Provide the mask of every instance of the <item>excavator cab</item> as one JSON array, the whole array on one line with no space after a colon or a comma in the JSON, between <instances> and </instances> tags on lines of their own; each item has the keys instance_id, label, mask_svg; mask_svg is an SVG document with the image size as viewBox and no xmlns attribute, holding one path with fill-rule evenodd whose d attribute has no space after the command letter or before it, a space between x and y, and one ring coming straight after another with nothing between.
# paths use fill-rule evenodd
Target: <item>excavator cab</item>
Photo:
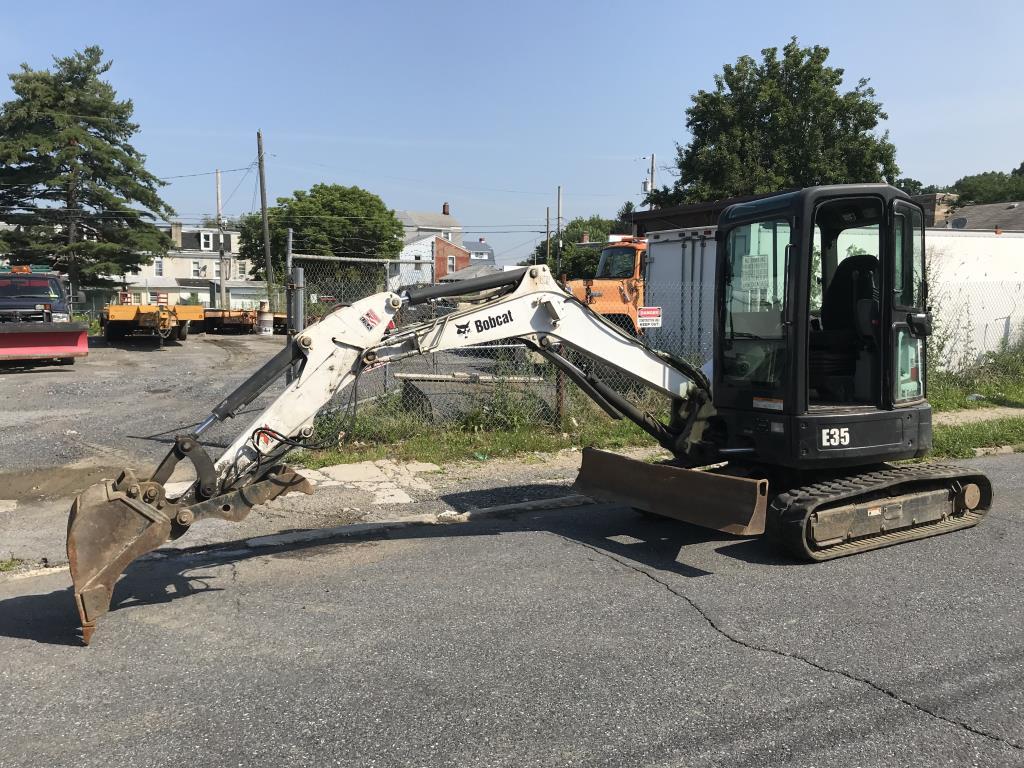
<instances>
[{"instance_id":1,"label":"excavator cab","mask_svg":"<svg viewBox=\"0 0 1024 768\"><path fill-rule=\"evenodd\" d=\"M796 469L851 466L923 456L931 446L931 410L926 400L925 344L931 329L925 274L923 213L907 195L886 184L813 187L734 205L723 211L718 229L716 329L714 349L714 404L731 454Z\"/></svg>"}]
</instances>

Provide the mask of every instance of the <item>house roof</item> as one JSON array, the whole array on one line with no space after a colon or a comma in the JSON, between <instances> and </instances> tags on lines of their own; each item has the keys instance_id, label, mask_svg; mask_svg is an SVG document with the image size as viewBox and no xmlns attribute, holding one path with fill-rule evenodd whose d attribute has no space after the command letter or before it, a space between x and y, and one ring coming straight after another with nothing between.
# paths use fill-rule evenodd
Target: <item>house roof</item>
<instances>
[{"instance_id":1,"label":"house roof","mask_svg":"<svg viewBox=\"0 0 1024 768\"><path fill-rule=\"evenodd\" d=\"M493 248L489 243L470 240L464 240L462 244L464 248L472 253L486 252L493 256L494 252Z\"/></svg>"},{"instance_id":2,"label":"house roof","mask_svg":"<svg viewBox=\"0 0 1024 768\"><path fill-rule=\"evenodd\" d=\"M963 206L947 214L947 219L944 224L936 221L936 226L954 229L979 230L992 231L998 226L1005 231L1024 231L1024 202L1005 202L999 203Z\"/></svg>"},{"instance_id":3,"label":"house roof","mask_svg":"<svg viewBox=\"0 0 1024 768\"><path fill-rule=\"evenodd\" d=\"M218 232L218 226L208 226L180 225L182 233L209 232ZM159 222L155 225L161 229L167 231L171 229L172 223L166 222ZM240 236L241 232L230 228L224 228L224 234Z\"/></svg>"},{"instance_id":4,"label":"house roof","mask_svg":"<svg viewBox=\"0 0 1024 768\"><path fill-rule=\"evenodd\" d=\"M453 217L442 213L411 211L396 211L396 215L403 226L416 228L441 229L461 228L461 224Z\"/></svg>"}]
</instances>

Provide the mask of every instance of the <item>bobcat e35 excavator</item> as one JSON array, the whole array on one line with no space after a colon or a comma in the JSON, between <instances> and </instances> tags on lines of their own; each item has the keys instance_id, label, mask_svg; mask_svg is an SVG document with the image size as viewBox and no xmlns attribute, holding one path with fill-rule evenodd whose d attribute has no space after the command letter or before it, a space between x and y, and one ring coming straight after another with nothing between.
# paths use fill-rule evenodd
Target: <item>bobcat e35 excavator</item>
<instances>
[{"instance_id":1,"label":"bobcat e35 excavator","mask_svg":"<svg viewBox=\"0 0 1024 768\"><path fill-rule=\"evenodd\" d=\"M991 504L991 483L983 474L955 467L887 462L925 456L931 446L931 410L926 400L925 339L930 334L922 210L902 192L884 184L814 187L734 205L723 211L717 232L714 349L711 380L687 362L651 348L592 311L563 289L544 265L449 284L375 294L337 310L310 327L220 403L193 432L178 436L165 459L148 478L126 468L117 479L91 486L73 502L66 547L86 644L109 606L115 581L132 560L182 535L203 518L242 519L252 507L291 491L312 492L306 480L280 462L287 450L311 441L316 414L338 391L355 383L364 369L410 356L517 338L559 368L613 418L631 418L676 458L658 466L586 449L577 483L585 494L738 535L771 534L798 559L823 560L973 526ZM292 383L214 460L200 438L213 423L233 417L291 367L298 370ZM672 405L668 424L642 411L565 350L576 350L666 395ZM401 308L458 295L469 305L437 319L386 331ZM197 479L184 494L171 499L164 486L181 460L191 461Z\"/></svg>"}]
</instances>

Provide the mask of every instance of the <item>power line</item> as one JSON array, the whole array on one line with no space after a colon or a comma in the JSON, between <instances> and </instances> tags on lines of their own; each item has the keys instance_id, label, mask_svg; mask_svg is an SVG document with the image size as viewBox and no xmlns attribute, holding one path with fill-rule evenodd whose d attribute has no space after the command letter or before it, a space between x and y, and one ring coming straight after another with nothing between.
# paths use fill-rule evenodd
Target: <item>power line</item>
<instances>
[{"instance_id":1,"label":"power line","mask_svg":"<svg viewBox=\"0 0 1024 768\"><path fill-rule=\"evenodd\" d=\"M215 175L218 171L212 171L158 177L162 181L167 181L173 179L190 178ZM220 173L224 174L228 173L246 171L251 170L251 165L249 166L231 169L221 170Z\"/></svg>"}]
</instances>

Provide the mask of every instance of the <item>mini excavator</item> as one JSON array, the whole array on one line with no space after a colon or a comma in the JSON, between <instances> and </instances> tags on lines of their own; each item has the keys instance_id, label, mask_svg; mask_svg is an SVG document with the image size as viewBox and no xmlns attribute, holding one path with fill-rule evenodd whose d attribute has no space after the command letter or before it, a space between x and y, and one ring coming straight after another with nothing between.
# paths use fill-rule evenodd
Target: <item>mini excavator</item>
<instances>
[{"instance_id":1,"label":"mini excavator","mask_svg":"<svg viewBox=\"0 0 1024 768\"><path fill-rule=\"evenodd\" d=\"M716 235L714 355L704 371L627 333L577 300L541 265L445 284L375 294L339 308L297 334L291 343L218 404L194 430L177 436L166 458L147 476L125 468L116 479L91 486L73 501L66 547L85 644L91 640L98 619L108 611L116 579L133 560L182 535L207 517L239 522L253 507L292 491L312 492L305 479L281 461L289 450L311 443L316 415L338 391L354 385L364 370L412 356L514 338L548 360L612 418L633 420L675 458L660 464L640 462L603 451L585 448L577 485L587 495L740 536L769 535L797 559L821 561L974 526L991 505L992 487L985 474L958 467L897 461L925 457L932 443L925 349L933 321L927 304L923 212L906 194L884 183L811 187L732 205L722 211ZM201 437L214 424L234 417L289 369L296 373L282 393L217 457L211 456ZM645 412L598 375L605 365L662 394L670 404L668 419ZM389 329L403 307L458 297L461 308L435 319ZM191 462L196 479L185 492L172 497L165 485L181 461Z\"/></svg>"}]
</instances>

